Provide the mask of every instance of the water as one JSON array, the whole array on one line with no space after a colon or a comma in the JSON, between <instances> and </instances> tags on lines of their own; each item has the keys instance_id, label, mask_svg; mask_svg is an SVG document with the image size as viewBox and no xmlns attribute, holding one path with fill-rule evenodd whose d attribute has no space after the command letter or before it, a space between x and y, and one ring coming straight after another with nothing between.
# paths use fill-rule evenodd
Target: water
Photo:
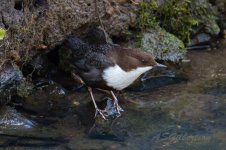
<instances>
[{"instance_id":1,"label":"water","mask_svg":"<svg viewBox=\"0 0 226 150\"><path fill-rule=\"evenodd\" d=\"M64 101L73 104L68 109L68 105L62 106L61 114L50 113L51 110L42 110L41 114L35 111L31 113L22 110L22 114L37 124L33 128L11 129L2 128L0 132L0 148L4 148L21 150L28 149L38 149L42 150L51 149L68 150L81 149L94 150L105 149L134 150L138 149L147 150L207 150L222 150L226 149L226 67L225 59L226 55L226 49L212 51L197 51L189 52L188 57L192 61L189 66L184 67L184 71L189 80L178 84L166 86L154 91L138 92L127 92L125 94L127 101L121 101L121 106L125 111L121 117L107 126L100 121L93 126L94 122L93 118L94 112L92 104L87 102L91 101L87 93L72 93L68 96L60 99ZM101 99L101 95L95 92L96 99Z\"/></svg>"}]
</instances>

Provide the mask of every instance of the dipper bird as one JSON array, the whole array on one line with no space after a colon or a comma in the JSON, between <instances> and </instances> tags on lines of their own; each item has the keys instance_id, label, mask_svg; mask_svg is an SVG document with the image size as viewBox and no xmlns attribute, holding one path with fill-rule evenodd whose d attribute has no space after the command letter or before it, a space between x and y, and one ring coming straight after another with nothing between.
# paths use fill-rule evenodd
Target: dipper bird
<instances>
[{"instance_id":1,"label":"dipper bird","mask_svg":"<svg viewBox=\"0 0 226 150\"><path fill-rule=\"evenodd\" d=\"M148 53L139 49L129 48L124 48L117 45L111 44L104 42L96 44L89 44L74 36L69 36L65 41L63 45L63 50L70 50L72 56L70 62L72 64L74 72L75 72L74 77L79 78L79 80L87 86L96 111L95 118L99 113L103 119L106 119L106 115L104 114L104 110L99 109L96 103L93 95L92 88L96 88L105 90L109 90L112 97L114 106L120 116L120 111L124 110L119 106L118 101L113 91L114 90L122 90L127 87L131 84L142 74L151 69L155 67L166 67L160 64L155 61L151 54Z\"/></svg>"}]
</instances>

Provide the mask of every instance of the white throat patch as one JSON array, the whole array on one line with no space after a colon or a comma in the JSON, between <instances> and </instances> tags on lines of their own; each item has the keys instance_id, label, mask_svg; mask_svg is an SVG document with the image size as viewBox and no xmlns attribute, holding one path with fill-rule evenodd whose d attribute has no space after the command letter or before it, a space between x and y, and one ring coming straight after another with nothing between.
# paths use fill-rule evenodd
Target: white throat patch
<instances>
[{"instance_id":1,"label":"white throat patch","mask_svg":"<svg viewBox=\"0 0 226 150\"><path fill-rule=\"evenodd\" d=\"M127 87L137 79L140 75L149 70L153 68L151 66L143 67L139 67L131 71L127 72L122 69L122 68L117 65L108 68L103 71L103 76L102 76L105 81L106 81L107 85L115 89L120 90L121 90Z\"/></svg>"}]
</instances>

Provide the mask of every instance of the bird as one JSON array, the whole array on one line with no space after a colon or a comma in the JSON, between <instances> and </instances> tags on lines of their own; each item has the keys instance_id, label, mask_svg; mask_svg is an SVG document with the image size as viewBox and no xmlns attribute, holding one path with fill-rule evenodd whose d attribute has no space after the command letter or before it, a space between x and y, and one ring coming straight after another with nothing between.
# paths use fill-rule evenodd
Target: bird
<instances>
[{"instance_id":1,"label":"bird","mask_svg":"<svg viewBox=\"0 0 226 150\"><path fill-rule=\"evenodd\" d=\"M77 79L82 83L86 85L90 95L95 108L95 118L99 113L106 121L106 116L104 113L105 110L101 110L96 104L93 92L93 88L105 90L109 91L113 99L113 105L119 115L123 109L119 106L117 97L115 96L114 91L120 91L126 88L130 85L140 76L144 73L156 67L167 67L163 65L156 62L153 56L149 53L145 51L139 49L133 48L126 48L115 44L109 43L105 40L106 38L101 30L94 30L98 36L94 39L101 41L97 43L87 42L73 35L69 36L64 42L62 48L63 51L67 50L71 50L71 55L70 63L73 67L73 77Z\"/></svg>"}]
</instances>

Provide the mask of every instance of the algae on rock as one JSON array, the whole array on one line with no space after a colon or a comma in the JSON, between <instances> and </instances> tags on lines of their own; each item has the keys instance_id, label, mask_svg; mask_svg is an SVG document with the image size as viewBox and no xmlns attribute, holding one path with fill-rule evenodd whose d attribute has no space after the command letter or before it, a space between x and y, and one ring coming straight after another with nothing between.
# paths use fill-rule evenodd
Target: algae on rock
<instances>
[{"instance_id":1,"label":"algae on rock","mask_svg":"<svg viewBox=\"0 0 226 150\"><path fill-rule=\"evenodd\" d=\"M184 41L189 41L190 37L190 31L191 33L193 27L197 25L197 21L190 12L189 9L189 4L192 2L189 0L170 0L160 3L156 0L150 0L152 1L144 2L140 3L140 9L138 12L139 15L138 20L138 28L142 30L146 29L155 28L156 25L158 25L165 29L167 31L171 33L176 35L179 38Z\"/></svg>"},{"instance_id":2,"label":"algae on rock","mask_svg":"<svg viewBox=\"0 0 226 150\"><path fill-rule=\"evenodd\" d=\"M177 62L185 57L186 51L183 42L175 36L167 32L163 29L159 27L154 28L156 29L149 29L148 32L143 33L143 36L141 40L141 46L144 50L149 52L153 54L155 58L160 60Z\"/></svg>"},{"instance_id":3,"label":"algae on rock","mask_svg":"<svg viewBox=\"0 0 226 150\"><path fill-rule=\"evenodd\" d=\"M211 35L215 36L219 34L220 30L220 29L217 23L218 17L217 18L218 14L217 8L210 4L208 0L193 0L191 3L190 10L191 12L198 21L199 23L199 25L204 25L204 28L205 32L210 34Z\"/></svg>"},{"instance_id":4,"label":"algae on rock","mask_svg":"<svg viewBox=\"0 0 226 150\"><path fill-rule=\"evenodd\" d=\"M139 4L140 9L138 12L139 15L138 20L138 28L142 30L153 28L158 25L163 28L167 31L175 35L184 42L190 43L190 37L194 30L194 29L198 28L199 33L200 29L209 34L213 36L219 35L220 29L217 23L218 18L219 14L217 8L212 5L208 0L171 0L165 1L160 4L159 5L157 0L151 0L149 1L143 2Z\"/></svg>"}]
</instances>

